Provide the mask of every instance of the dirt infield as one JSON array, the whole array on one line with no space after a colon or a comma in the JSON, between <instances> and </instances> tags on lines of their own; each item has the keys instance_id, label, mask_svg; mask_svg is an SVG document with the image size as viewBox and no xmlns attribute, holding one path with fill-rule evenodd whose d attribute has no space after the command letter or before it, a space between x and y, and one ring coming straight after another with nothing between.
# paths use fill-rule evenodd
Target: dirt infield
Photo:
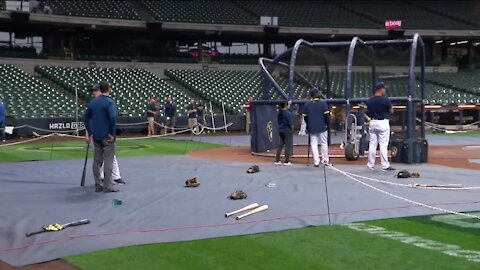
<instances>
[{"instance_id":1,"label":"dirt infield","mask_svg":"<svg viewBox=\"0 0 480 270\"><path fill-rule=\"evenodd\" d=\"M64 261L59 259L60 260L56 260L44 263L37 264L21 267L13 267L6 263L0 260L0 270L77 270L79 269L69 264Z\"/></svg>"},{"instance_id":2,"label":"dirt infield","mask_svg":"<svg viewBox=\"0 0 480 270\"><path fill-rule=\"evenodd\" d=\"M457 168L476 169L480 169L480 164L476 163L470 163L469 159L480 159L480 147L470 148L463 146L429 146L429 162L427 163ZM247 146L241 147L229 147L215 148L191 152L187 155L194 157L211 160L254 163L269 163L273 162L273 157L255 156L250 153L250 148ZM331 162L334 164L354 164L359 165L366 164L366 157L362 157L355 161L348 161L344 158L332 158ZM307 164L307 158L293 158L292 162L299 164ZM331 151L334 154L338 154L338 150L335 149ZM312 162L310 158L310 163Z\"/></svg>"}]
</instances>

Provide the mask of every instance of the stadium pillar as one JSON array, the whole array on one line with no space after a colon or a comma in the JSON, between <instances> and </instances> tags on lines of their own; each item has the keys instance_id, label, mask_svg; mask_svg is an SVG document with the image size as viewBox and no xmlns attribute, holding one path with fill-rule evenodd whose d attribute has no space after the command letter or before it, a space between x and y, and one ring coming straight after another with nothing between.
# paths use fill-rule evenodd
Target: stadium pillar
<instances>
[{"instance_id":1,"label":"stadium pillar","mask_svg":"<svg viewBox=\"0 0 480 270\"><path fill-rule=\"evenodd\" d=\"M198 54L197 59L201 61L203 61L203 42L200 38L197 42L198 42L197 48Z\"/></svg>"},{"instance_id":2,"label":"stadium pillar","mask_svg":"<svg viewBox=\"0 0 480 270\"><path fill-rule=\"evenodd\" d=\"M469 70L474 70L475 68L475 52L473 47L473 43L471 40L468 44L467 53L468 61L467 65Z\"/></svg>"},{"instance_id":3,"label":"stadium pillar","mask_svg":"<svg viewBox=\"0 0 480 270\"><path fill-rule=\"evenodd\" d=\"M263 47L264 45L264 57L271 58L272 56L271 43L269 39L267 38L268 39L264 42Z\"/></svg>"}]
</instances>

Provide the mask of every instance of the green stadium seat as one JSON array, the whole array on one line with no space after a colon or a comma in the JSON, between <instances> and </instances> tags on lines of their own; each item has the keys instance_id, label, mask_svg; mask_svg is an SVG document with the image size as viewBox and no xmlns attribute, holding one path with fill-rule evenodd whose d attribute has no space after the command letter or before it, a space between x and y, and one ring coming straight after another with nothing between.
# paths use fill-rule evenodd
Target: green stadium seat
<instances>
[{"instance_id":1,"label":"green stadium seat","mask_svg":"<svg viewBox=\"0 0 480 270\"><path fill-rule=\"evenodd\" d=\"M169 22L203 23L232 24L259 24L259 17L254 16L229 1L208 1L204 0L186 1L159 1L143 0L141 1L157 20Z\"/></svg>"},{"instance_id":2,"label":"green stadium seat","mask_svg":"<svg viewBox=\"0 0 480 270\"><path fill-rule=\"evenodd\" d=\"M140 18L138 14L128 5L127 1L115 0L116 1L100 0L91 1L89 0L71 0L67 1L63 0L48 0L45 4L51 7L53 14L84 17L95 17L115 19L134 20L139 20Z\"/></svg>"},{"instance_id":3,"label":"green stadium seat","mask_svg":"<svg viewBox=\"0 0 480 270\"><path fill-rule=\"evenodd\" d=\"M22 118L50 117L51 115L58 116L75 116L75 102L57 91L57 90L41 82L34 77L29 75L23 71L11 65L0 65L0 98L5 101L7 115Z\"/></svg>"},{"instance_id":4,"label":"green stadium seat","mask_svg":"<svg viewBox=\"0 0 480 270\"><path fill-rule=\"evenodd\" d=\"M151 72L141 69L117 68L82 68L64 67L38 66L37 70L41 75L59 84L69 91L74 94L76 88L80 96L86 100L90 100L90 88L96 83L102 80L108 80L112 85L112 95L117 103L118 114L128 116L145 116L145 104L150 96L159 96L162 102L167 96L171 95L177 105L177 111L179 115L186 115L186 108L189 98L186 93L181 92L166 81L159 78Z\"/></svg>"}]
</instances>

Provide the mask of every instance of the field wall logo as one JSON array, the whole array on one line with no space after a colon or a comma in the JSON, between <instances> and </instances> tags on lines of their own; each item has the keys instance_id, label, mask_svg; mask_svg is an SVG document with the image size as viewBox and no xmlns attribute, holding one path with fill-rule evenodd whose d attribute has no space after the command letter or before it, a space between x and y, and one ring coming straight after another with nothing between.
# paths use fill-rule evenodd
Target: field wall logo
<instances>
[{"instance_id":1,"label":"field wall logo","mask_svg":"<svg viewBox=\"0 0 480 270\"><path fill-rule=\"evenodd\" d=\"M269 141L272 142L273 142L273 125L272 121L269 121L266 126L268 137Z\"/></svg>"},{"instance_id":2,"label":"field wall logo","mask_svg":"<svg viewBox=\"0 0 480 270\"><path fill-rule=\"evenodd\" d=\"M49 129L52 130L76 130L78 125L78 129L84 129L84 123L82 122L56 122L52 123L49 123Z\"/></svg>"}]
</instances>

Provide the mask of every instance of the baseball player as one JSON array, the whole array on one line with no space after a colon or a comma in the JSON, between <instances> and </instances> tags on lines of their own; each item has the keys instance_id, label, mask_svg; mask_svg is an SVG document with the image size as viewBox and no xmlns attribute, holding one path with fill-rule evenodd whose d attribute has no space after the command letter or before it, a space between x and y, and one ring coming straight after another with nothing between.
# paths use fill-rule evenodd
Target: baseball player
<instances>
[{"instance_id":1,"label":"baseball player","mask_svg":"<svg viewBox=\"0 0 480 270\"><path fill-rule=\"evenodd\" d=\"M115 154L113 158L112 171L112 178L114 182L114 183L122 185L126 183L125 182L121 177L116 155ZM92 98L95 98L101 95L100 86L99 84L95 84L92 88L91 90L92 94ZM100 175L101 173L101 179L104 179L104 167L102 164ZM86 141L87 139L88 141L89 137L88 131L86 131L85 135Z\"/></svg>"},{"instance_id":2,"label":"baseball player","mask_svg":"<svg viewBox=\"0 0 480 270\"><path fill-rule=\"evenodd\" d=\"M330 112L326 102L320 99L321 92L317 87L310 90L311 101L305 104L304 112L304 118L307 125L307 131L310 137L310 145L313 156L314 164L315 167L319 167L321 161L319 155L318 146L320 143L321 149L322 164L326 166L332 166L329 162L328 147L328 127L330 120L329 116Z\"/></svg>"},{"instance_id":3,"label":"baseball player","mask_svg":"<svg viewBox=\"0 0 480 270\"><path fill-rule=\"evenodd\" d=\"M386 92L385 84L382 82L375 83L375 91L374 96L370 98L366 103L369 115L371 119L369 127L369 132L370 138L367 167L372 170L374 169L377 145L380 145L380 149L381 167L383 171L391 171L396 170L390 166L387 155L388 151L387 148L389 143L390 131L390 125L389 120L392 113L393 115L393 109L390 100L385 96Z\"/></svg>"},{"instance_id":4,"label":"baseball player","mask_svg":"<svg viewBox=\"0 0 480 270\"><path fill-rule=\"evenodd\" d=\"M298 135L302 136L306 136L307 135L306 131L306 127L307 125L303 116L303 112L304 110L305 104L302 104L298 106L298 111L299 115L301 115L300 119L301 123L300 128ZM308 96L306 94L303 98L303 99L307 99Z\"/></svg>"}]
</instances>

